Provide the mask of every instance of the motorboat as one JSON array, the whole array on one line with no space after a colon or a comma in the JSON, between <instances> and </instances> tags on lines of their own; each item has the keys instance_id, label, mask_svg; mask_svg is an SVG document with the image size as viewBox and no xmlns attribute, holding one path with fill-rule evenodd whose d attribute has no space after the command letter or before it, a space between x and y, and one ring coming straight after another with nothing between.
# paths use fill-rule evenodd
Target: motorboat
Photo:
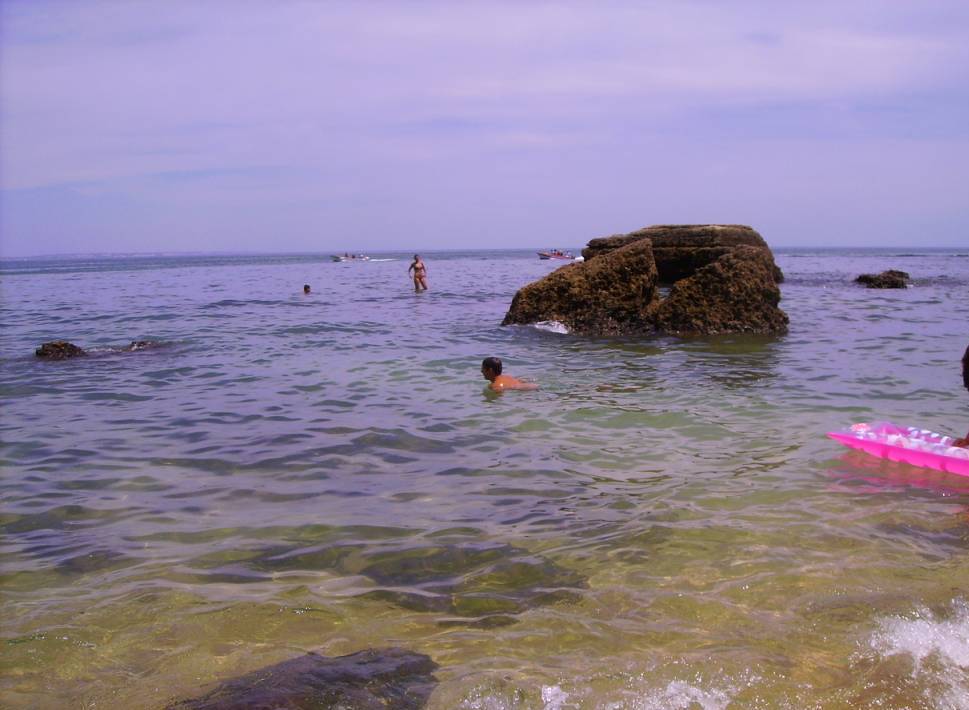
<instances>
[{"instance_id":1,"label":"motorboat","mask_svg":"<svg viewBox=\"0 0 969 710\"><path fill-rule=\"evenodd\" d=\"M555 259L560 260L572 260L575 258L571 252L559 250L560 249L550 249L552 250L537 252L540 260L551 260Z\"/></svg>"},{"instance_id":2,"label":"motorboat","mask_svg":"<svg viewBox=\"0 0 969 710\"><path fill-rule=\"evenodd\" d=\"M363 261L369 261L371 257L362 254L358 255L346 253L343 255L332 255L331 258L333 262L340 262Z\"/></svg>"}]
</instances>

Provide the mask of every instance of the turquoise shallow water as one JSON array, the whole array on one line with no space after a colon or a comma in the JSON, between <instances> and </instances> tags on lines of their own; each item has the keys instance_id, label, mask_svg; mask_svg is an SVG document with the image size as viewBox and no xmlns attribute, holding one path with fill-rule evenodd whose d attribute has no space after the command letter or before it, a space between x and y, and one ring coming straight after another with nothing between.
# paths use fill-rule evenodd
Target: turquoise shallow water
<instances>
[{"instance_id":1,"label":"turquoise shallow water","mask_svg":"<svg viewBox=\"0 0 969 710\"><path fill-rule=\"evenodd\" d=\"M969 251L779 251L791 332L785 337L590 339L499 324L516 289L556 267L527 251L427 253L430 292L414 295L407 278L408 254L378 255L383 261L337 264L320 255L95 257L0 262L3 628L1 704L6 707L161 707L227 678L313 650L330 656L394 644L428 654L441 666L431 708L969 707L969 480L872 459L840 448L823 434L856 421L887 419L963 436L969 428L969 393L962 389L958 362L969 340ZM485 355L500 355L510 373L542 384L539 392L489 395L477 369ZM870 291L850 284L853 275L889 268L909 271L915 283L904 291ZM34 347L59 337L93 350L90 358L54 363L33 359ZM153 347L121 353L131 340L152 340Z\"/></svg>"}]
</instances>

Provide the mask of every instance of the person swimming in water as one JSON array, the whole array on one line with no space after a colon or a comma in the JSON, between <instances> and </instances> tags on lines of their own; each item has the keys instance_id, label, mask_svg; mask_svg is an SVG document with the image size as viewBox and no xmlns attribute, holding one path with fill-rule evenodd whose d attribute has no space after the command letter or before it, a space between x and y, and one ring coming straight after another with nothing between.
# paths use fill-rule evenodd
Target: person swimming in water
<instances>
[{"instance_id":1,"label":"person swimming in water","mask_svg":"<svg viewBox=\"0 0 969 710\"><path fill-rule=\"evenodd\" d=\"M427 270L424 263L418 254L414 254L414 260L408 270L409 275L413 270L413 279L415 288L415 292L426 291L428 287L426 277Z\"/></svg>"},{"instance_id":2,"label":"person swimming in water","mask_svg":"<svg viewBox=\"0 0 969 710\"><path fill-rule=\"evenodd\" d=\"M498 392L506 390L535 390L540 387L536 384L523 382L509 375L502 375L503 364L501 360L496 357L489 357L482 360L481 370L482 376L490 382L489 388Z\"/></svg>"},{"instance_id":3,"label":"person swimming in water","mask_svg":"<svg viewBox=\"0 0 969 710\"><path fill-rule=\"evenodd\" d=\"M962 358L962 374L963 384L966 389L969 390L969 345L967 348ZM969 448L969 433L967 433L966 437L955 441L952 446L964 448Z\"/></svg>"},{"instance_id":4,"label":"person swimming in water","mask_svg":"<svg viewBox=\"0 0 969 710\"><path fill-rule=\"evenodd\" d=\"M303 291L304 295L307 295L311 293L311 288L309 284L304 284L303 287Z\"/></svg>"}]
</instances>

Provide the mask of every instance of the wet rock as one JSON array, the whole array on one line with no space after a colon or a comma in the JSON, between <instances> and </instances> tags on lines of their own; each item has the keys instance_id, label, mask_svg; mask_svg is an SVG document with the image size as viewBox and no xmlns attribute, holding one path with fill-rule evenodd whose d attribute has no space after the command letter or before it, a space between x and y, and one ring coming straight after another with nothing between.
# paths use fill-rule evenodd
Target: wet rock
<instances>
[{"instance_id":1,"label":"wet rock","mask_svg":"<svg viewBox=\"0 0 969 710\"><path fill-rule=\"evenodd\" d=\"M424 707L437 682L432 673L439 667L427 655L393 647L380 649L370 649L341 657L328 657L310 653L227 681L205 695L194 699L184 700L168 706L169 710L318 710L322 708L350 708L357 710L396 708L410 710Z\"/></svg>"},{"instance_id":2,"label":"wet rock","mask_svg":"<svg viewBox=\"0 0 969 710\"><path fill-rule=\"evenodd\" d=\"M538 281L524 287L517 292L502 324L528 324L545 321L560 321L572 332L580 334L606 335L638 334L653 331L650 312L657 299L657 273L651 242L647 239L639 239L599 255L594 260L564 266Z\"/></svg>"},{"instance_id":3,"label":"wet rock","mask_svg":"<svg viewBox=\"0 0 969 710\"><path fill-rule=\"evenodd\" d=\"M906 288L910 275L905 272L897 270L887 270L877 274L863 274L858 276L854 281L864 285L868 288Z\"/></svg>"},{"instance_id":4,"label":"wet rock","mask_svg":"<svg viewBox=\"0 0 969 710\"><path fill-rule=\"evenodd\" d=\"M87 354L81 347L67 341L62 340L45 342L34 352L37 357L54 360L60 360L74 357L83 356Z\"/></svg>"},{"instance_id":5,"label":"wet rock","mask_svg":"<svg viewBox=\"0 0 969 710\"><path fill-rule=\"evenodd\" d=\"M49 359L58 360L90 354L75 344L65 341L51 341L42 344L35 352L36 356ZM97 348L92 354L116 353L133 352L161 346L162 344L156 341L146 340L131 341L127 346L118 346L106 348Z\"/></svg>"},{"instance_id":6,"label":"wet rock","mask_svg":"<svg viewBox=\"0 0 969 710\"><path fill-rule=\"evenodd\" d=\"M773 259L760 248L738 247L690 276L675 283L668 297L662 301L656 311L656 325L659 330L673 334L708 334L741 333L782 334L787 332L788 316L779 308L780 294L772 269Z\"/></svg>"},{"instance_id":7,"label":"wet rock","mask_svg":"<svg viewBox=\"0 0 969 710\"><path fill-rule=\"evenodd\" d=\"M747 225L658 225L649 227L624 235L617 235L591 240L582 252L586 260L591 260L623 246L647 238L651 241L660 283L671 284L694 273L699 269L715 261L737 247L748 246L761 249L773 257L765 240L757 231ZM784 279L781 270L773 264L772 268L778 283Z\"/></svg>"},{"instance_id":8,"label":"wet rock","mask_svg":"<svg viewBox=\"0 0 969 710\"><path fill-rule=\"evenodd\" d=\"M586 263L562 268L517 292L502 324L529 324L550 320L562 322L571 332L582 335L637 335L657 332L675 334L714 334L737 333L781 334L787 331L788 318L779 307L781 274L765 241L754 229L741 225L659 225L628 234L592 240L583 252ZM673 284L668 298L660 300L658 286L661 282Z\"/></svg>"}]
</instances>

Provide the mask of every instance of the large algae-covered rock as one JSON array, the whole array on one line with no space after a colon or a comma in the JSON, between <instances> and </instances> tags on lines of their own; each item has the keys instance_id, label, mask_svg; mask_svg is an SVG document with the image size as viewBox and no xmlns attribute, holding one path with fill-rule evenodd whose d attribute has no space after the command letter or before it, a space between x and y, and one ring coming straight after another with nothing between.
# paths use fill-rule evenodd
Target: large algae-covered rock
<instances>
[{"instance_id":1,"label":"large algae-covered rock","mask_svg":"<svg viewBox=\"0 0 969 710\"><path fill-rule=\"evenodd\" d=\"M753 229L742 225L658 225L627 234L594 239L582 253L587 262L558 271L518 291L503 323L534 323L546 320L562 321L573 333L594 335L643 334L657 331L676 334L727 333L785 333L788 318L778 307L782 275L765 240ZM668 298L659 301L657 284L673 284Z\"/></svg>"},{"instance_id":2,"label":"large algae-covered rock","mask_svg":"<svg viewBox=\"0 0 969 710\"><path fill-rule=\"evenodd\" d=\"M652 331L650 312L657 298L657 272L649 239L640 239L602 255L590 262L573 264L560 268L542 279L518 290L502 324L529 324L546 321L562 322L571 332L580 334L607 335L634 334Z\"/></svg>"},{"instance_id":3,"label":"large algae-covered rock","mask_svg":"<svg viewBox=\"0 0 969 710\"><path fill-rule=\"evenodd\" d=\"M582 253L586 260L592 260L618 248L645 238L651 239L660 283L673 283L690 275L740 246L750 246L771 253L767 243L757 231L747 225L657 225L638 230L625 235L616 235L591 240ZM783 278L779 268L773 266L775 278L779 283Z\"/></svg>"},{"instance_id":4,"label":"large algae-covered rock","mask_svg":"<svg viewBox=\"0 0 969 710\"><path fill-rule=\"evenodd\" d=\"M170 710L313 710L321 708L351 708L358 710L397 708L412 710L424 707L437 681L431 673L439 667L428 656L398 648L368 650L340 657L331 658L311 653L229 680L202 697L181 701L169 706Z\"/></svg>"},{"instance_id":5,"label":"large algae-covered rock","mask_svg":"<svg viewBox=\"0 0 969 710\"><path fill-rule=\"evenodd\" d=\"M768 334L781 334L787 331L788 317L779 307L780 293L773 272L774 264L769 252L757 247L741 246L731 250L715 261L699 269L691 276L675 283L668 296L656 309L655 322L657 329L667 333L683 334L759 333Z\"/></svg>"}]
</instances>

